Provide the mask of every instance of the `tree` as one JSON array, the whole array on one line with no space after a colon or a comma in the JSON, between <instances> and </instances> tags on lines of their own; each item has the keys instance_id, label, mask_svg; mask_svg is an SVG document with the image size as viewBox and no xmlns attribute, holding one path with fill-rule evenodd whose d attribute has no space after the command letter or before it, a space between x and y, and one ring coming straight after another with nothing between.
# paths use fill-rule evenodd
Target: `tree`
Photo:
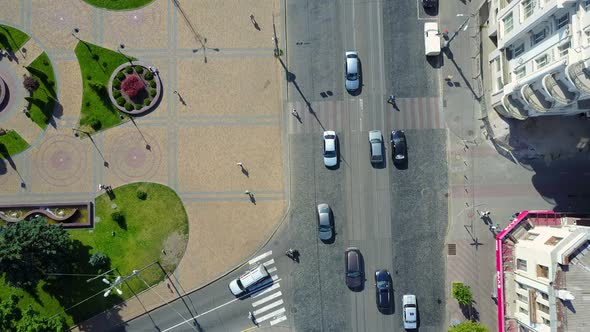
<instances>
[{"instance_id":1,"label":"tree","mask_svg":"<svg viewBox=\"0 0 590 332\"><path fill-rule=\"evenodd\" d=\"M0 271L5 272L5 282L10 285L22 288L32 288L36 286L39 280L43 279L46 273L67 271L67 258L70 253L72 242L67 232L59 225L49 225L42 216L28 221L23 221L6 226L0 227Z\"/></svg>"},{"instance_id":2,"label":"tree","mask_svg":"<svg viewBox=\"0 0 590 332\"><path fill-rule=\"evenodd\" d=\"M100 252L95 252L97 253L92 254L89 260L89 264L94 267L99 268L103 267L109 263L109 258L105 254Z\"/></svg>"},{"instance_id":3,"label":"tree","mask_svg":"<svg viewBox=\"0 0 590 332\"><path fill-rule=\"evenodd\" d=\"M29 305L23 312L22 319L15 324L16 332L47 332L51 331L60 332L69 330L65 320L63 316L59 315L50 317L50 318L40 316L40 314Z\"/></svg>"},{"instance_id":4,"label":"tree","mask_svg":"<svg viewBox=\"0 0 590 332\"><path fill-rule=\"evenodd\" d=\"M13 329L13 324L21 319L22 316L20 308L17 307L19 299L16 295L12 294L7 300L0 299L0 331L9 331Z\"/></svg>"},{"instance_id":5,"label":"tree","mask_svg":"<svg viewBox=\"0 0 590 332\"><path fill-rule=\"evenodd\" d=\"M465 285L462 283L453 283L452 288L452 294L453 298L457 299L460 305L471 305L473 300L472 292L471 291L470 287Z\"/></svg>"},{"instance_id":6,"label":"tree","mask_svg":"<svg viewBox=\"0 0 590 332\"><path fill-rule=\"evenodd\" d=\"M474 322L469 320L467 320L460 323L460 324L456 326L450 327L449 332L489 332L489 331L485 326L478 322Z\"/></svg>"},{"instance_id":7,"label":"tree","mask_svg":"<svg viewBox=\"0 0 590 332\"><path fill-rule=\"evenodd\" d=\"M35 77L24 74L23 77L23 85L26 90L31 94L39 87L39 83L37 79Z\"/></svg>"}]
</instances>

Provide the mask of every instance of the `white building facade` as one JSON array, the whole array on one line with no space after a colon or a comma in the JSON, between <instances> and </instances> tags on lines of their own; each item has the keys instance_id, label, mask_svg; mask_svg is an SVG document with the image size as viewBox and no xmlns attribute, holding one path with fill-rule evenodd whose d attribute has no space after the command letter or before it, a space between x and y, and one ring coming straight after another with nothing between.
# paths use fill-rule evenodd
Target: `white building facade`
<instances>
[{"instance_id":1,"label":"white building facade","mask_svg":"<svg viewBox=\"0 0 590 332\"><path fill-rule=\"evenodd\" d=\"M492 107L499 113L505 116L522 120L532 117L547 115L574 115L590 111L590 0L489 0L488 36L497 47L487 55L490 71Z\"/></svg>"}]
</instances>

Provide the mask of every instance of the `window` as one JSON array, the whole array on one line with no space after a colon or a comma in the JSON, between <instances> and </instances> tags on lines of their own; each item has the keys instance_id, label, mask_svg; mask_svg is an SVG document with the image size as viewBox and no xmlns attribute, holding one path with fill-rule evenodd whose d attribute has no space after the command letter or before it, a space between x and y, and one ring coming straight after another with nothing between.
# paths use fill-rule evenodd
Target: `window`
<instances>
[{"instance_id":1,"label":"window","mask_svg":"<svg viewBox=\"0 0 590 332\"><path fill-rule=\"evenodd\" d=\"M548 325L550 325L550 320L547 319L543 317L541 317L542 319L543 324Z\"/></svg>"},{"instance_id":2,"label":"window","mask_svg":"<svg viewBox=\"0 0 590 332\"><path fill-rule=\"evenodd\" d=\"M549 278L548 277L548 267L546 266L541 265L537 265L537 277Z\"/></svg>"},{"instance_id":3,"label":"window","mask_svg":"<svg viewBox=\"0 0 590 332\"><path fill-rule=\"evenodd\" d=\"M503 89L504 84L503 83L502 77L497 77L496 82L496 91L500 91L498 90Z\"/></svg>"},{"instance_id":4,"label":"window","mask_svg":"<svg viewBox=\"0 0 590 332\"><path fill-rule=\"evenodd\" d=\"M500 58L496 58L495 61L495 68L496 72L500 72L501 70L501 65Z\"/></svg>"},{"instance_id":5,"label":"window","mask_svg":"<svg viewBox=\"0 0 590 332\"><path fill-rule=\"evenodd\" d=\"M517 284L519 288L520 289L527 290L528 288L527 286L521 283L517 282ZM525 264L526 266L526 261Z\"/></svg>"},{"instance_id":6,"label":"window","mask_svg":"<svg viewBox=\"0 0 590 332\"><path fill-rule=\"evenodd\" d=\"M538 309L543 312L547 314L549 314L549 307L545 305L538 302L537 303Z\"/></svg>"},{"instance_id":7,"label":"window","mask_svg":"<svg viewBox=\"0 0 590 332\"><path fill-rule=\"evenodd\" d=\"M509 33L513 28L513 13L511 12L503 19L504 31L505 34Z\"/></svg>"},{"instance_id":8,"label":"window","mask_svg":"<svg viewBox=\"0 0 590 332\"><path fill-rule=\"evenodd\" d=\"M560 29L566 26L569 22L569 13L566 13L566 14L556 20L557 29L559 30Z\"/></svg>"},{"instance_id":9,"label":"window","mask_svg":"<svg viewBox=\"0 0 590 332\"><path fill-rule=\"evenodd\" d=\"M517 269L520 270L526 271L527 269L527 261L522 259L517 259Z\"/></svg>"},{"instance_id":10,"label":"window","mask_svg":"<svg viewBox=\"0 0 590 332\"><path fill-rule=\"evenodd\" d=\"M590 11L590 0L584 0L582 4L585 11Z\"/></svg>"},{"instance_id":11,"label":"window","mask_svg":"<svg viewBox=\"0 0 590 332\"><path fill-rule=\"evenodd\" d=\"M564 238L553 236L552 237L548 239L545 243L545 245L549 245L554 246ZM567 52L566 53L567 55Z\"/></svg>"},{"instance_id":12,"label":"window","mask_svg":"<svg viewBox=\"0 0 590 332\"><path fill-rule=\"evenodd\" d=\"M524 309L523 307L519 307L519 312L525 314L525 315L528 314L528 310Z\"/></svg>"},{"instance_id":13,"label":"window","mask_svg":"<svg viewBox=\"0 0 590 332\"><path fill-rule=\"evenodd\" d=\"M525 19L531 16L534 12L536 1L534 0L524 0L522 3L523 10Z\"/></svg>"},{"instance_id":14,"label":"window","mask_svg":"<svg viewBox=\"0 0 590 332\"><path fill-rule=\"evenodd\" d=\"M525 296L521 294L517 293L517 296L518 300L524 303L528 303L528 298Z\"/></svg>"},{"instance_id":15,"label":"window","mask_svg":"<svg viewBox=\"0 0 590 332\"><path fill-rule=\"evenodd\" d=\"M543 30L537 33L534 33L531 37L531 41L532 45L535 45L541 42L545 37L546 36L545 29L543 29Z\"/></svg>"},{"instance_id":16,"label":"window","mask_svg":"<svg viewBox=\"0 0 590 332\"><path fill-rule=\"evenodd\" d=\"M539 236L539 234L528 232L526 238L525 236L525 240L527 240L531 241L535 239L535 238Z\"/></svg>"},{"instance_id":17,"label":"window","mask_svg":"<svg viewBox=\"0 0 590 332\"><path fill-rule=\"evenodd\" d=\"M548 301L548 294L541 292L540 291L542 299Z\"/></svg>"},{"instance_id":18,"label":"window","mask_svg":"<svg viewBox=\"0 0 590 332\"><path fill-rule=\"evenodd\" d=\"M525 66L521 66L521 67L516 69L514 72L515 75L517 79L519 79L525 76L526 76L526 68Z\"/></svg>"},{"instance_id":19,"label":"window","mask_svg":"<svg viewBox=\"0 0 590 332\"><path fill-rule=\"evenodd\" d=\"M541 69L542 68L548 64L548 57L546 54L536 59L535 60L537 67L537 69Z\"/></svg>"},{"instance_id":20,"label":"window","mask_svg":"<svg viewBox=\"0 0 590 332\"><path fill-rule=\"evenodd\" d=\"M515 48L514 49L513 53L514 57L518 57L519 56L523 53L525 49L524 48L524 43L521 43L520 45Z\"/></svg>"}]
</instances>

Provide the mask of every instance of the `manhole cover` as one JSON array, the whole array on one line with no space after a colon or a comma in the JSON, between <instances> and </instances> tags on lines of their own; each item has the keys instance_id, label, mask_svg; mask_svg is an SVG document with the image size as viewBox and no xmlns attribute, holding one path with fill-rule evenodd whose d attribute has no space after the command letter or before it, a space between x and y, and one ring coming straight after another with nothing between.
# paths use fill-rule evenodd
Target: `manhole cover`
<instances>
[{"instance_id":1,"label":"manhole cover","mask_svg":"<svg viewBox=\"0 0 590 332\"><path fill-rule=\"evenodd\" d=\"M448 255L456 255L456 244L448 244Z\"/></svg>"}]
</instances>

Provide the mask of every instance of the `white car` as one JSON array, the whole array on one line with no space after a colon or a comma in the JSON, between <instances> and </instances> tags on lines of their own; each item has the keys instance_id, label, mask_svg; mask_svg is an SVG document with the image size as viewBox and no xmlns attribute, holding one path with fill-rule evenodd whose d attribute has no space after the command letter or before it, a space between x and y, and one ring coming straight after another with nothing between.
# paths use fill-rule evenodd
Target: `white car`
<instances>
[{"instance_id":1,"label":"white car","mask_svg":"<svg viewBox=\"0 0 590 332\"><path fill-rule=\"evenodd\" d=\"M403 295L402 301L403 315L403 321L405 329L417 329L417 310L416 299L415 295Z\"/></svg>"},{"instance_id":2,"label":"white car","mask_svg":"<svg viewBox=\"0 0 590 332\"><path fill-rule=\"evenodd\" d=\"M326 167L335 167L338 161L336 143L337 137L335 131L324 131L323 136L324 140L323 151L324 163Z\"/></svg>"},{"instance_id":3,"label":"white car","mask_svg":"<svg viewBox=\"0 0 590 332\"><path fill-rule=\"evenodd\" d=\"M345 53L345 85L346 89L349 93L353 93L357 91L360 86L360 79L359 64L358 53L355 51L349 51Z\"/></svg>"},{"instance_id":4,"label":"white car","mask_svg":"<svg viewBox=\"0 0 590 332\"><path fill-rule=\"evenodd\" d=\"M441 50L441 43L440 34L438 30L438 24L435 22L426 22L424 25L425 50L425 56L436 56L440 54Z\"/></svg>"}]
</instances>

